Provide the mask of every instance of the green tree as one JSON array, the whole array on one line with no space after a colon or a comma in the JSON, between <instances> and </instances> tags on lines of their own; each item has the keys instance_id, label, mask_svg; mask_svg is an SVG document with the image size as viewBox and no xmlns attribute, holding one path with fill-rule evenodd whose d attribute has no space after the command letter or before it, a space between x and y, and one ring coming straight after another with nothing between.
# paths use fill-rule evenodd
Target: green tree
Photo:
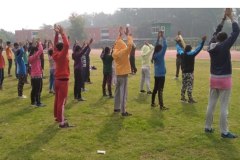
<instances>
[{"instance_id":1,"label":"green tree","mask_svg":"<svg viewBox=\"0 0 240 160\"><path fill-rule=\"evenodd\" d=\"M3 42L9 41L13 42L14 40L14 34L11 32L6 31L2 29L0 29L0 40L1 38Z\"/></svg>"},{"instance_id":2,"label":"green tree","mask_svg":"<svg viewBox=\"0 0 240 160\"><path fill-rule=\"evenodd\" d=\"M85 22L83 17L75 13L72 13L70 17L69 16L70 26L68 32L71 39L74 40L82 40L86 38L86 35L84 31Z\"/></svg>"}]
</instances>

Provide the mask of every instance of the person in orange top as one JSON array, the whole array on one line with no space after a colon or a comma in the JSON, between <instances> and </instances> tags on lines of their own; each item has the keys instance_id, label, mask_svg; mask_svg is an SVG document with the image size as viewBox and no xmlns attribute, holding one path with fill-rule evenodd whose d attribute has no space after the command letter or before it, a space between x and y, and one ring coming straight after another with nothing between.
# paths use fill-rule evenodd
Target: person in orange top
<instances>
[{"instance_id":1,"label":"person in orange top","mask_svg":"<svg viewBox=\"0 0 240 160\"><path fill-rule=\"evenodd\" d=\"M4 58L2 54L3 50L3 48L4 47L0 46L0 90L2 90L2 86L4 78L4 72L5 62Z\"/></svg>"},{"instance_id":2,"label":"person in orange top","mask_svg":"<svg viewBox=\"0 0 240 160\"><path fill-rule=\"evenodd\" d=\"M54 116L56 121L59 122L59 127L61 128L65 128L69 127L69 125L67 121L65 121L64 114L64 107L67 100L68 90L68 83L70 74L69 63L69 52L68 54L69 47L69 43L67 38L61 26L54 25L55 34L54 45L54 51L52 56L56 66L55 71L55 93L54 112ZM61 35L63 42L58 42L59 34Z\"/></svg>"},{"instance_id":3,"label":"person in orange top","mask_svg":"<svg viewBox=\"0 0 240 160\"><path fill-rule=\"evenodd\" d=\"M114 60L117 79L115 93L115 97L114 112L120 112L121 110L122 116L129 116L133 115L127 112L126 111L127 91L128 78L128 74L131 73L131 69L129 60L129 56L132 49L133 44L133 40L131 35L129 35L129 31L127 27L125 33L127 37L127 46L122 39L123 29L124 28L120 27L119 32L119 36L115 43L113 55Z\"/></svg>"},{"instance_id":4,"label":"person in orange top","mask_svg":"<svg viewBox=\"0 0 240 160\"><path fill-rule=\"evenodd\" d=\"M8 76L11 77L12 75L11 76L11 71L12 63L13 55L11 47L11 43L12 42L8 41L7 41L6 45L7 43L6 49L6 53L8 61Z\"/></svg>"}]
</instances>

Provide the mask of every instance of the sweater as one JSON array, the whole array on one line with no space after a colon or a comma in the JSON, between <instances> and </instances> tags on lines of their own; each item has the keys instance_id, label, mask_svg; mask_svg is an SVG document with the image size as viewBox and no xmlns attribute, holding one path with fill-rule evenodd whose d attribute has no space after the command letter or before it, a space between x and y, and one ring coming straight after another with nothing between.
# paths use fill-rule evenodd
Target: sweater
<instances>
[{"instance_id":1,"label":"sweater","mask_svg":"<svg viewBox=\"0 0 240 160\"><path fill-rule=\"evenodd\" d=\"M197 55L198 54L199 54L202 49L204 45L205 41L203 41L199 43L195 50L187 52L187 53L184 52L181 47L177 44L177 49L181 54L181 68L183 73L192 73L194 72L195 58Z\"/></svg>"},{"instance_id":2,"label":"sweater","mask_svg":"<svg viewBox=\"0 0 240 160\"><path fill-rule=\"evenodd\" d=\"M82 50L81 50L78 52L74 51L72 55L72 57L74 61L74 69L76 69L81 70L83 66L82 61L82 57L85 53L88 49L89 51L89 46L87 46Z\"/></svg>"},{"instance_id":3,"label":"sweater","mask_svg":"<svg viewBox=\"0 0 240 160\"><path fill-rule=\"evenodd\" d=\"M8 59L13 59L13 54L11 48L7 46L6 49L7 60Z\"/></svg>"},{"instance_id":4,"label":"sweater","mask_svg":"<svg viewBox=\"0 0 240 160\"><path fill-rule=\"evenodd\" d=\"M5 66L5 61L3 56L1 52L0 55L0 69L4 68Z\"/></svg>"},{"instance_id":5,"label":"sweater","mask_svg":"<svg viewBox=\"0 0 240 160\"><path fill-rule=\"evenodd\" d=\"M26 68L23 58L24 50L22 47L17 50L16 51L16 55L17 69L17 74L22 75L26 75Z\"/></svg>"},{"instance_id":6,"label":"sweater","mask_svg":"<svg viewBox=\"0 0 240 160\"><path fill-rule=\"evenodd\" d=\"M37 51L32 55L29 57L29 63L31 66L31 71L30 73L31 77L42 77L42 72L41 61L40 57L43 53L43 46L40 44L39 43L38 50L39 51Z\"/></svg>"},{"instance_id":7,"label":"sweater","mask_svg":"<svg viewBox=\"0 0 240 160\"><path fill-rule=\"evenodd\" d=\"M154 73L155 77L160 77L165 76L166 72L165 61L164 59L167 48L167 44L166 39L167 38L163 37L162 45L162 49L158 52L156 52L153 54L153 58L152 58L154 62ZM159 45L159 39L158 39L155 46Z\"/></svg>"},{"instance_id":8,"label":"sweater","mask_svg":"<svg viewBox=\"0 0 240 160\"><path fill-rule=\"evenodd\" d=\"M150 44L151 45L143 45L143 47L141 49L141 55L142 63L142 67L150 67L150 58L152 53L154 49L154 46Z\"/></svg>"},{"instance_id":9,"label":"sweater","mask_svg":"<svg viewBox=\"0 0 240 160\"><path fill-rule=\"evenodd\" d=\"M129 55L132 49L133 43L133 41L132 36L127 36L127 46L125 43L122 39L121 36L119 36L115 43L113 54L113 57L115 65L116 75L126 75L130 73L131 73L131 69L129 59Z\"/></svg>"},{"instance_id":10,"label":"sweater","mask_svg":"<svg viewBox=\"0 0 240 160\"><path fill-rule=\"evenodd\" d=\"M211 63L211 68L210 70L211 74L216 75L230 75L232 74L232 70L231 57L230 50L235 41L236 41L239 34L239 26L237 22L233 22L232 25L232 32L231 34L225 41L221 42L216 42L216 40L215 38L218 32L220 32L222 28L222 27L221 23L217 28L217 29L212 38L209 44L208 51L210 55Z\"/></svg>"},{"instance_id":11,"label":"sweater","mask_svg":"<svg viewBox=\"0 0 240 160\"><path fill-rule=\"evenodd\" d=\"M55 74L55 78L58 79L69 79L70 74L69 63L69 55L68 51L69 49L69 45L68 40L65 34L63 34L61 35L63 40L63 49L60 51L57 50L56 45L58 42L58 34L55 34L54 45L54 49L53 54L52 56L55 62L56 67Z\"/></svg>"},{"instance_id":12,"label":"sweater","mask_svg":"<svg viewBox=\"0 0 240 160\"><path fill-rule=\"evenodd\" d=\"M113 58L111 54L106 54L105 55L104 50L101 55L101 57L103 64L103 74L112 74L112 64Z\"/></svg>"}]
</instances>

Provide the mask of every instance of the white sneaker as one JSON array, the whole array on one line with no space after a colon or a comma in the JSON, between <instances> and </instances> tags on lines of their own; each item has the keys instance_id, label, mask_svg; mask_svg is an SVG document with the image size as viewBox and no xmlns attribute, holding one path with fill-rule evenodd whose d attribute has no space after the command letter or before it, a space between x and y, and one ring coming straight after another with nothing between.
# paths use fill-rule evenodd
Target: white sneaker
<instances>
[{"instance_id":1,"label":"white sneaker","mask_svg":"<svg viewBox=\"0 0 240 160\"><path fill-rule=\"evenodd\" d=\"M25 99L28 98L24 95L18 97L21 99Z\"/></svg>"}]
</instances>

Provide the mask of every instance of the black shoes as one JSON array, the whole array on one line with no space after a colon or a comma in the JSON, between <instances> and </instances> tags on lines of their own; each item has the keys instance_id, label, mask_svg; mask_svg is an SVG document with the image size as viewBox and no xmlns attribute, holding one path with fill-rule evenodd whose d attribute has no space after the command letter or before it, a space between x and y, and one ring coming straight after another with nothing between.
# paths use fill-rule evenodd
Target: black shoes
<instances>
[{"instance_id":1,"label":"black shoes","mask_svg":"<svg viewBox=\"0 0 240 160\"><path fill-rule=\"evenodd\" d=\"M68 124L70 123L68 123L68 122L64 122L64 124L62 126L60 123L59 128L63 128L76 127Z\"/></svg>"},{"instance_id":2,"label":"black shoes","mask_svg":"<svg viewBox=\"0 0 240 160\"><path fill-rule=\"evenodd\" d=\"M125 116L123 117L128 116L132 116L132 114L127 112L123 113L122 112L122 116Z\"/></svg>"},{"instance_id":3,"label":"black shoes","mask_svg":"<svg viewBox=\"0 0 240 160\"><path fill-rule=\"evenodd\" d=\"M143 90L140 90L140 93L145 93L147 91Z\"/></svg>"},{"instance_id":4,"label":"black shoes","mask_svg":"<svg viewBox=\"0 0 240 160\"><path fill-rule=\"evenodd\" d=\"M150 91L148 91L147 94L152 94L152 92Z\"/></svg>"},{"instance_id":5,"label":"black shoes","mask_svg":"<svg viewBox=\"0 0 240 160\"><path fill-rule=\"evenodd\" d=\"M114 113L119 113L120 111L120 109L114 109Z\"/></svg>"}]
</instances>

